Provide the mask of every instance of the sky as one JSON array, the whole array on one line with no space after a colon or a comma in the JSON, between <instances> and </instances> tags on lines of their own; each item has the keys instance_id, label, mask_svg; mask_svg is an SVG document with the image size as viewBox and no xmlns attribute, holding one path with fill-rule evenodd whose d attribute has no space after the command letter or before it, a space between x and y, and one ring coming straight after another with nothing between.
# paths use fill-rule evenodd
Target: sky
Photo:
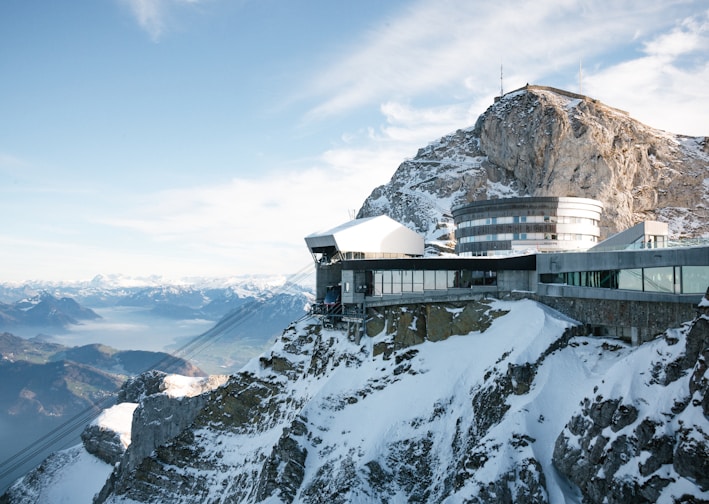
<instances>
[{"instance_id":1,"label":"sky","mask_svg":"<svg viewBox=\"0 0 709 504\"><path fill-rule=\"evenodd\" d=\"M671 132L695 136L709 136L709 3L705 0L404 0L341 2L329 0L5 0L0 3L0 282L89 280L97 275L160 276L172 281L196 276L221 277L255 274L293 274L313 262L302 238L348 221L376 186L387 183L400 163L445 134L473 125L502 89L506 92L531 83L579 91L625 111L645 124Z\"/></svg>"}]
</instances>

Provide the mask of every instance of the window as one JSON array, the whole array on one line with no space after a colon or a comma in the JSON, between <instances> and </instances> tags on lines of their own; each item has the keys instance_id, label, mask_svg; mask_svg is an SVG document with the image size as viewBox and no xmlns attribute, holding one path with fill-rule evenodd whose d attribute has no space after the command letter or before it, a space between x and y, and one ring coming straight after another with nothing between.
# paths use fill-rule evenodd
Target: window
<instances>
[{"instance_id":1,"label":"window","mask_svg":"<svg viewBox=\"0 0 709 504\"><path fill-rule=\"evenodd\" d=\"M435 289L440 290L444 290L446 289L448 285L447 278L447 271L436 271Z\"/></svg>"},{"instance_id":2,"label":"window","mask_svg":"<svg viewBox=\"0 0 709 504\"><path fill-rule=\"evenodd\" d=\"M667 267L644 268L644 290L650 292L674 292L674 268L671 266Z\"/></svg>"},{"instance_id":3,"label":"window","mask_svg":"<svg viewBox=\"0 0 709 504\"><path fill-rule=\"evenodd\" d=\"M373 278L373 296L382 296L383 292L382 288L383 278L383 271L374 271Z\"/></svg>"},{"instance_id":4,"label":"window","mask_svg":"<svg viewBox=\"0 0 709 504\"><path fill-rule=\"evenodd\" d=\"M424 272L420 270L414 270L413 273L413 292L423 292L424 288Z\"/></svg>"},{"instance_id":5,"label":"window","mask_svg":"<svg viewBox=\"0 0 709 504\"><path fill-rule=\"evenodd\" d=\"M391 272L392 276L392 294L401 294L402 290L402 272L399 270L394 270Z\"/></svg>"},{"instance_id":6,"label":"window","mask_svg":"<svg viewBox=\"0 0 709 504\"><path fill-rule=\"evenodd\" d=\"M693 293L697 294L706 292L707 288L709 288L709 266L683 266L681 271L682 283L682 293Z\"/></svg>"},{"instance_id":7,"label":"window","mask_svg":"<svg viewBox=\"0 0 709 504\"><path fill-rule=\"evenodd\" d=\"M382 293L385 295L392 294L392 272L388 270L384 270L382 273Z\"/></svg>"},{"instance_id":8,"label":"window","mask_svg":"<svg viewBox=\"0 0 709 504\"><path fill-rule=\"evenodd\" d=\"M403 270L401 273L401 289L403 293L412 292L413 288L413 271Z\"/></svg>"},{"instance_id":9,"label":"window","mask_svg":"<svg viewBox=\"0 0 709 504\"><path fill-rule=\"evenodd\" d=\"M425 270L427 271L423 271L423 290L433 290L436 288L435 271Z\"/></svg>"}]
</instances>

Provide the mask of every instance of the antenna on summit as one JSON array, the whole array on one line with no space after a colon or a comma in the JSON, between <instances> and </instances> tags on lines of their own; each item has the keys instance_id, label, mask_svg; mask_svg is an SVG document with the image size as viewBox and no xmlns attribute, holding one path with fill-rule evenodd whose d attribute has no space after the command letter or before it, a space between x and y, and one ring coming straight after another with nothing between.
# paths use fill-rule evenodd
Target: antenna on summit
<instances>
[{"instance_id":1,"label":"antenna on summit","mask_svg":"<svg viewBox=\"0 0 709 504\"><path fill-rule=\"evenodd\" d=\"M579 60L579 94L583 95L582 78L582 62L580 58Z\"/></svg>"},{"instance_id":2,"label":"antenna on summit","mask_svg":"<svg viewBox=\"0 0 709 504\"><path fill-rule=\"evenodd\" d=\"M503 89L503 67L501 63L500 68L500 96L501 98L504 94Z\"/></svg>"}]
</instances>

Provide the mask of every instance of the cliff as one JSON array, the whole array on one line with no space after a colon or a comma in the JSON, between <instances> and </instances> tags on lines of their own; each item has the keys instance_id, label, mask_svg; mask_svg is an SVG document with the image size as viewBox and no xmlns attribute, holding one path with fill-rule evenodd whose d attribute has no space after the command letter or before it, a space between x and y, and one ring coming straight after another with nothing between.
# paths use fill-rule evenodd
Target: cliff
<instances>
[{"instance_id":1,"label":"cliff","mask_svg":"<svg viewBox=\"0 0 709 504\"><path fill-rule=\"evenodd\" d=\"M564 503L599 502L598 495L616 496L614 502L673 502L696 502L709 499L705 472L709 418L706 409L706 363L709 323L704 315L654 341L634 348L606 339L583 336L585 330L533 301L477 301L460 305L437 305L413 312L410 306L381 310L371 336L355 346L344 331L326 329L310 318L289 327L270 351L218 387L190 397L170 397L144 377L133 386L140 398L132 423L132 442L105 483L93 482L98 502L300 502L395 502ZM5 502L29 502L49 489L34 472L11 488ZM68 455L59 458L69 472L73 466ZM55 466L43 466L44 473L56 474Z\"/></svg>"},{"instance_id":2,"label":"cliff","mask_svg":"<svg viewBox=\"0 0 709 504\"><path fill-rule=\"evenodd\" d=\"M358 213L358 218L386 214L426 235L430 252L449 251L454 247L450 209L458 204L507 196L572 196L598 199L606 205L601 224L603 238L643 220L653 219L669 223L672 238L709 236L709 139L687 137L656 130L633 119L626 113L587 97L551 88L529 86L504 96L486 110L473 127L459 130L419 150L415 157L401 163L388 184L375 188Z\"/></svg>"}]
</instances>

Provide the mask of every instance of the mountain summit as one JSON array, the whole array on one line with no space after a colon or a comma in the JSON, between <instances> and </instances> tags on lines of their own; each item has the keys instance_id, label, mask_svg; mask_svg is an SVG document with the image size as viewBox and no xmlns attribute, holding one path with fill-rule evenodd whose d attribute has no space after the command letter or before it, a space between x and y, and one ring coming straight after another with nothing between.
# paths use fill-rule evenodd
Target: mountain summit
<instances>
[{"instance_id":1,"label":"mountain summit","mask_svg":"<svg viewBox=\"0 0 709 504\"><path fill-rule=\"evenodd\" d=\"M636 347L616 339L591 336L588 328L517 291L506 300L422 301L417 304L367 305L365 337L309 315L293 322L269 350L226 379L191 382L160 375L142 375L125 386L115 416L133 413L127 422L97 422L83 435L84 445L61 452L14 485L0 502L76 501L77 486L96 503L172 502L307 503L484 503L621 504L709 502L709 299L702 300L693 319ZM451 207L471 201L509 196L578 196L599 199L607 206L601 225L605 236L648 217L669 222L675 236L698 236L709 232L706 211L709 171L707 139L680 137L644 126L622 112L581 95L532 85L499 98L473 126L438 140L401 165L388 184L372 191L358 217L386 214L426 236L430 254L453 250Z\"/></svg>"},{"instance_id":2,"label":"mountain summit","mask_svg":"<svg viewBox=\"0 0 709 504\"><path fill-rule=\"evenodd\" d=\"M605 206L601 224L603 238L645 220L668 221L672 237L696 237L709 234L709 139L681 136L654 129L631 118L627 113L585 96L543 86L528 86L500 97L481 115L473 127L456 131L419 150L415 158L402 162L388 183L373 190L356 217L366 217L385 214L425 235L430 250L453 251L451 208L456 205L481 200L513 196L574 196L600 200Z\"/></svg>"}]
</instances>

